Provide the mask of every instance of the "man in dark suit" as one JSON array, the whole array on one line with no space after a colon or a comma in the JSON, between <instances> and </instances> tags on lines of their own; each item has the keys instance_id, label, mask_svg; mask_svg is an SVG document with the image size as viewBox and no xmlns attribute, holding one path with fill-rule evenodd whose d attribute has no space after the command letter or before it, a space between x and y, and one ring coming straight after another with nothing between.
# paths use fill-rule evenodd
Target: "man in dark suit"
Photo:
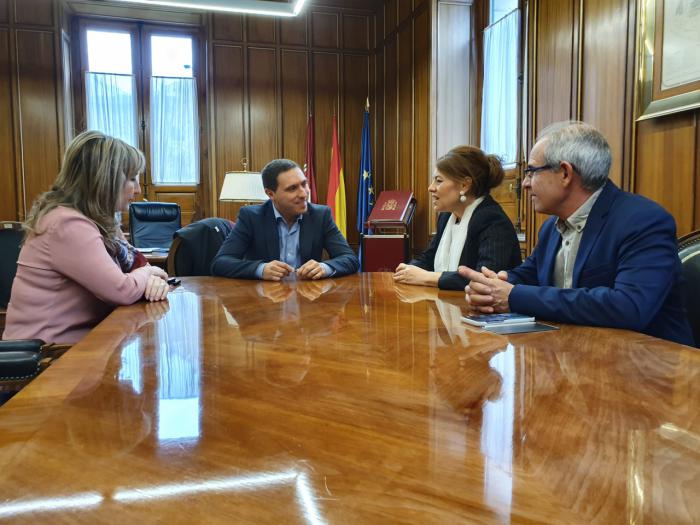
<instances>
[{"instance_id":1,"label":"man in dark suit","mask_svg":"<svg viewBox=\"0 0 700 525\"><path fill-rule=\"evenodd\" d=\"M529 192L535 211L554 215L542 225L535 250L523 264L508 272L495 273L484 266L479 272L462 266L460 273L471 281L467 289L467 300L473 308L485 313L512 311L558 322L629 329L692 346L693 340L682 299L682 271L677 252L676 231L674 218L656 203L641 196L621 191L608 178L611 161L609 145L600 132L587 124L575 122L556 124L545 130L531 151L522 186Z\"/></svg>"},{"instance_id":2,"label":"man in dark suit","mask_svg":"<svg viewBox=\"0 0 700 525\"><path fill-rule=\"evenodd\" d=\"M236 225L220 249L212 264L212 275L236 278L258 279L277 281L295 272L298 278L315 280L333 276L337 277L357 272L359 261L333 221L329 207L308 203L308 188L306 178L297 164L287 159L276 159L267 164L261 172L265 192L271 200L261 205L244 207L240 211ZM330 259L319 263L324 249L328 252Z\"/></svg>"}]
</instances>

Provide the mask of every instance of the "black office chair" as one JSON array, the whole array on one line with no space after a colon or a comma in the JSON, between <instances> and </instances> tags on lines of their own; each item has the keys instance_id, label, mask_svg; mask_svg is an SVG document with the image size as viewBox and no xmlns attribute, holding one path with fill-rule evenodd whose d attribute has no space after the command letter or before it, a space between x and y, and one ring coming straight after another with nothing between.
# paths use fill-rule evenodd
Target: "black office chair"
<instances>
[{"instance_id":1,"label":"black office chair","mask_svg":"<svg viewBox=\"0 0 700 525\"><path fill-rule=\"evenodd\" d=\"M684 284L683 288L687 313L690 325L693 332L696 347L700 347L700 229L682 237L678 240L679 250L679 256L682 263L684 280Z\"/></svg>"},{"instance_id":2,"label":"black office chair","mask_svg":"<svg viewBox=\"0 0 700 525\"><path fill-rule=\"evenodd\" d=\"M175 233L175 237L168 256L167 269L169 275L182 276L206 276L211 275L210 268L213 259L235 224L228 220L220 218L207 218L188 225L180 229Z\"/></svg>"},{"instance_id":3,"label":"black office chair","mask_svg":"<svg viewBox=\"0 0 700 525\"><path fill-rule=\"evenodd\" d=\"M6 309L9 301L13 281L16 274L18 257L24 236L21 223L17 222L0 222L0 309Z\"/></svg>"},{"instance_id":4,"label":"black office chair","mask_svg":"<svg viewBox=\"0 0 700 525\"><path fill-rule=\"evenodd\" d=\"M133 202L129 208L129 219L130 241L132 245L138 248L156 248L169 249L173 239L173 235L181 226L181 212L180 207L177 203L154 202Z\"/></svg>"},{"instance_id":5,"label":"black office chair","mask_svg":"<svg viewBox=\"0 0 700 525\"><path fill-rule=\"evenodd\" d=\"M0 406L43 371L56 359L68 350L71 345L46 345L41 339L29 339L25 340L0 340Z\"/></svg>"}]
</instances>

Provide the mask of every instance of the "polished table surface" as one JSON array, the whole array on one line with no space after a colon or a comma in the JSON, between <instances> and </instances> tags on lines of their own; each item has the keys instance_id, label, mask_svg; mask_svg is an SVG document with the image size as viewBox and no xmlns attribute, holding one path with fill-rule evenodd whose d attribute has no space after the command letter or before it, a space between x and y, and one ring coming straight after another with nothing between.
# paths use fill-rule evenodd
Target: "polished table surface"
<instances>
[{"instance_id":1,"label":"polished table surface","mask_svg":"<svg viewBox=\"0 0 700 525\"><path fill-rule=\"evenodd\" d=\"M700 352L629 331L562 326L560 331L503 336L469 328L459 321L462 293L394 285L389 274L360 274L346 278L316 282L270 283L187 277L166 303L121 307L0 410L0 521L42 523L503 523L507 522L614 523L686 523L700 520Z\"/></svg>"}]
</instances>

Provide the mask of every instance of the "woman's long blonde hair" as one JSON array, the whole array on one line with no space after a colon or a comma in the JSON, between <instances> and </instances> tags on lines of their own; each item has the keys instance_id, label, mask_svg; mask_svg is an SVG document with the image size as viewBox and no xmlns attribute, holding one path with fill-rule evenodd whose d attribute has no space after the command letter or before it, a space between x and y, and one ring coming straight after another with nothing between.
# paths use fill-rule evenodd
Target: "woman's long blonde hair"
<instances>
[{"instance_id":1,"label":"woman's long blonde hair","mask_svg":"<svg viewBox=\"0 0 700 525\"><path fill-rule=\"evenodd\" d=\"M118 225L115 220L115 214L126 180L142 172L145 166L145 159L140 151L121 140L96 131L85 131L73 139L66 150L61 169L50 191L44 193L36 199L24 223L24 227L30 236L43 233L37 229L41 219L49 212L60 205L77 210L96 224L103 238L105 246L110 253L114 252Z\"/></svg>"}]
</instances>

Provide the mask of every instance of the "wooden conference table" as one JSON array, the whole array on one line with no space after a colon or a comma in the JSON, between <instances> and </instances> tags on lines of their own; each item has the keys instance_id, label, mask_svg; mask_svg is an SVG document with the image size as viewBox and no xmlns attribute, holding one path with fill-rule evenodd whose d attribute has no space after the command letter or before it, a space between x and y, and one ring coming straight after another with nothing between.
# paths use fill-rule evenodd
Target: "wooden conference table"
<instances>
[{"instance_id":1,"label":"wooden conference table","mask_svg":"<svg viewBox=\"0 0 700 525\"><path fill-rule=\"evenodd\" d=\"M501 336L470 329L458 321L463 294L394 285L389 274L365 274L319 282L268 283L187 277L166 303L121 307L0 410L0 520L37 523L463 523L467 522L680 523L700 520L700 352L628 331L564 326L556 332Z\"/></svg>"}]
</instances>

